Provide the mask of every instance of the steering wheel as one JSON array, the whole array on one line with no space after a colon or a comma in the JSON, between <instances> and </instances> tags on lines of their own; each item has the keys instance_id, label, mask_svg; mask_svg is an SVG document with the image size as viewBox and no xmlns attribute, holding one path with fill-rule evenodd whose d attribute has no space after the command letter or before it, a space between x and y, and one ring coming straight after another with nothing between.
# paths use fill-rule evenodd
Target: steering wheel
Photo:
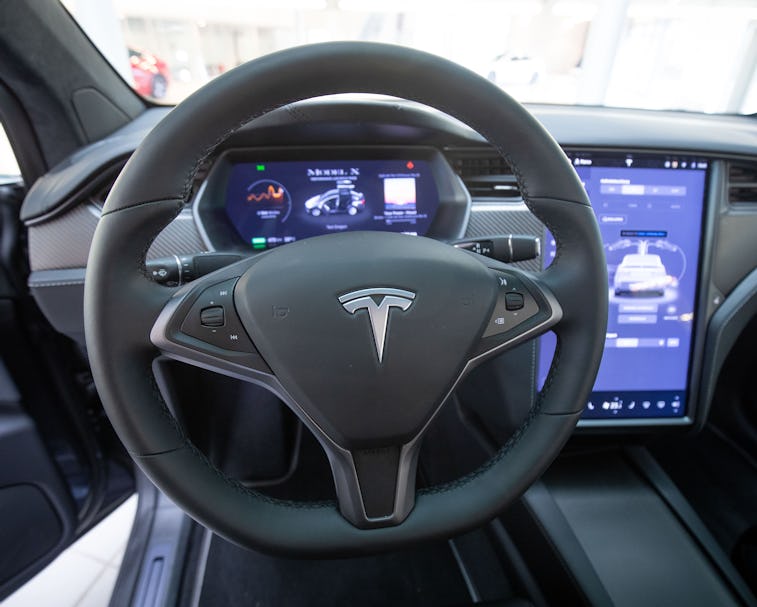
<instances>
[{"instance_id":1,"label":"steering wheel","mask_svg":"<svg viewBox=\"0 0 757 607\"><path fill-rule=\"evenodd\" d=\"M152 481L193 518L236 544L283 554L321 556L369 553L466 531L494 517L546 470L574 429L597 372L605 337L608 290L602 242L586 193L564 153L542 126L519 104L488 81L455 64L429 54L391 45L345 42L300 47L269 55L223 74L176 107L148 135L125 166L108 197L92 243L86 276L85 309L86 340L94 379L109 418L131 456ZM145 275L145 255L153 239L186 205L197 168L235 129L272 110L306 98L348 92L389 94L430 105L464 122L482 134L511 165L527 205L555 236L558 251L549 269L534 275L427 238L375 232L342 233L303 240L251 257L177 289L158 285ZM151 368L158 354L261 385L277 395L317 438L329 458L339 503L280 502L226 477L191 443L163 401ZM483 361L552 329L559 339L554 359L540 396L521 427L485 466L456 482L415 491L417 458L424 432L462 378Z\"/></svg>"}]
</instances>

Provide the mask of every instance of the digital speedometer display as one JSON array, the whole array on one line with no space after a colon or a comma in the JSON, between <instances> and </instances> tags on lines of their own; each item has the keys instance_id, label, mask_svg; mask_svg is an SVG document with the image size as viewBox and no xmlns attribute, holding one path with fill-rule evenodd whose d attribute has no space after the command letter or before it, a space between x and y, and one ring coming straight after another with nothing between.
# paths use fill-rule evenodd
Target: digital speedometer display
<instances>
[{"instance_id":1,"label":"digital speedometer display","mask_svg":"<svg viewBox=\"0 0 757 607\"><path fill-rule=\"evenodd\" d=\"M423 160L359 160L248 162L233 164L227 182L225 211L236 231L249 247L256 250L267 249L308 237L351 230L378 230L420 235L426 234L438 208L439 197L429 164Z\"/></svg>"}]
</instances>

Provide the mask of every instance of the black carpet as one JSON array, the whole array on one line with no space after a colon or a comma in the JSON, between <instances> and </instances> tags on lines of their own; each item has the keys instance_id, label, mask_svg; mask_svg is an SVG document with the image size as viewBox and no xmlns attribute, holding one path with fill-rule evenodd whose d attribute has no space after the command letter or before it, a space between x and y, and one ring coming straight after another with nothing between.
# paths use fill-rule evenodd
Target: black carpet
<instances>
[{"instance_id":1,"label":"black carpet","mask_svg":"<svg viewBox=\"0 0 757 607\"><path fill-rule=\"evenodd\" d=\"M276 558L245 550L214 536L209 551L204 584L200 601L200 606L285 606L290 607L356 605L366 607L382 605L402 606L446 606L466 604L471 602L463 580L447 542L440 542L397 553L346 560L296 560Z\"/></svg>"}]
</instances>

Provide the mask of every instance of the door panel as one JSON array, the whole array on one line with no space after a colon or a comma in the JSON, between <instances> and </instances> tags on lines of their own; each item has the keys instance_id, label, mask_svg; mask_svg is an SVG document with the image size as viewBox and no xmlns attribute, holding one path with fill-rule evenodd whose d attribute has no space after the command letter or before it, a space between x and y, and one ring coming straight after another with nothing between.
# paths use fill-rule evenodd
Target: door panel
<instances>
[{"instance_id":1,"label":"door panel","mask_svg":"<svg viewBox=\"0 0 757 607\"><path fill-rule=\"evenodd\" d=\"M27 272L24 233L17 216L25 190L22 184L0 184L0 600L19 587L132 492L131 469L118 462L126 460L105 419L87 373L84 357L73 342L55 333L37 308L26 287Z\"/></svg>"},{"instance_id":2,"label":"door panel","mask_svg":"<svg viewBox=\"0 0 757 607\"><path fill-rule=\"evenodd\" d=\"M60 550L71 542L76 519L76 512L69 492L38 434L35 423L23 410L20 401L2 399L0 403L0 461L4 463L0 469L0 545L4 547L0 554L0 597L5 596L50 561ZM0 362L0 394L6 396L15 389L4 366Z\"/></svg>"}]
</instances>

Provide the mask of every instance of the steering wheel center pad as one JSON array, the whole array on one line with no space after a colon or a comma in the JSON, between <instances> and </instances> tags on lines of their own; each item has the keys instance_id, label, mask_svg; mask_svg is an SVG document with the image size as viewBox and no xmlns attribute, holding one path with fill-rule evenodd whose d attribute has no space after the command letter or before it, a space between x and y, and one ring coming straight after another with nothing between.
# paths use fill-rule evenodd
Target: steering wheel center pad
<instances>
[{"instance_id":1,"label":"steering wheel center pad","mask_svg":"<svg viewBox=\"0 0 757 607\"><path fill-rule=\"evenodd\" d=\"M484 265L469 254L431 239L372 232L357 232L304 240L272 251L242 275L235 289L235 303L241 320L263 357L292 397L336 443L347 449L365 449L405 443L418 434L462 371L493 307L497 291L495 279Z\"/></svg>"}]
</instances>

